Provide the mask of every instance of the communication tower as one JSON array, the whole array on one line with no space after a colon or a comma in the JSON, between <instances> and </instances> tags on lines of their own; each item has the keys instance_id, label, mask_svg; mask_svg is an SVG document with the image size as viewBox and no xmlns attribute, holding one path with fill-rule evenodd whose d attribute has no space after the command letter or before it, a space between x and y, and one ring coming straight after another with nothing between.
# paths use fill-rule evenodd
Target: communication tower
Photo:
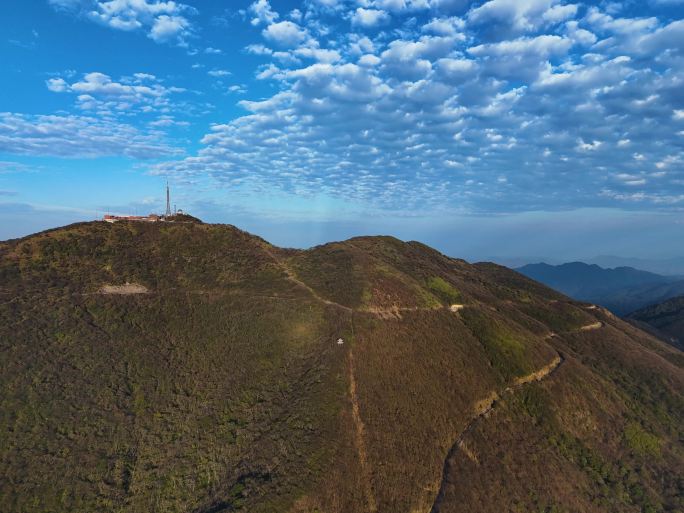
<instances>
[{"instance_id":1,"label":"communication tower","mask_svg":"<svg viewBox=\"0 0 684 513\"><path fill-rule=\"evenodd\" d=\"M170 203L170 191L168 181L167 179L166 192L166 210L165 217L169 217L172 215Z\"/></svg>"}]
</instances>

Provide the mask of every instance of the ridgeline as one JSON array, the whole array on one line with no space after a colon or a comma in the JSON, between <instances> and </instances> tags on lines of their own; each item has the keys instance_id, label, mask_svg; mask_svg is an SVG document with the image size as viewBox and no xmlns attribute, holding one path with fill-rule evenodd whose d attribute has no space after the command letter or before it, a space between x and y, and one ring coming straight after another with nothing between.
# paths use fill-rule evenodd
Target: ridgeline
<instances>
[{"instance_id":1,"label":"ridgeline","mask_svg":"<svg viewBox=\"0 0 684 513\"><path fill-rule=\"evenodd\" d=\"M0 511L23 513L64 512L265 513L592 512L640 513L684 510L684 354L601 309L567 298L511 270L491 264L472 264L445 256L423 244L386 237L362 237L303 250L282 249L231 226L193 223L81 223L0 244Z\"/></svg>"}]
</instances>

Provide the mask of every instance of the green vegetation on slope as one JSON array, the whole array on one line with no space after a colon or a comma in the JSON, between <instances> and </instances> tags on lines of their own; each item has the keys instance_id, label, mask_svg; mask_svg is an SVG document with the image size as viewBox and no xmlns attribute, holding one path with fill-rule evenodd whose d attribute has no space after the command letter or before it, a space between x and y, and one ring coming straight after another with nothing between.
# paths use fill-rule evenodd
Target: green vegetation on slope
<instances>
[{"instance_id":1,"label":"green vegetation on slope","mask_svg":"<svg viewBox=\"0 0 684 513\"><path fill-rule=\"evenodd\" d=\"M428 288L445 302L452 304L459 303L462 299L461 295L454 287L439 276L431 277L427 280Z\"/></svg>"},{"instance_id":2,"label":"green vegetation on slope","mask_svg":"<svg viewBox=\"0 0 684 513\"><path fill-rule=\"evenodd\" d=\"M684 390L681 353L597 309L593 311L505 268L488 264L473 265L446 257L421 244L384 237L364 237L302 251L280 249L232 227L200 224L86 223L0 244L0 429L0 512L165 512L218 513L234 511L293 513L428 512L444 487L438 510L596 512L678 511L682 506ZM562 354L562 366L536 383L532 378ZM493 409L485 417L478 414L497 393ZM448 309L453 303L467 305L456 313Z\"/></svg>"}]
</instances>

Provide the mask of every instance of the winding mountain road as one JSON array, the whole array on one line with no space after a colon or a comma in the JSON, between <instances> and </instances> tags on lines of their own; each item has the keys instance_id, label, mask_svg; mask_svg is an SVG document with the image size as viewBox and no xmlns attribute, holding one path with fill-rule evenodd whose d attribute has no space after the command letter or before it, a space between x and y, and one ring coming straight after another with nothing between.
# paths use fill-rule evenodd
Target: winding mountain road
<instances>
[{"instance_id":1,"label":"winding mountain road","mask_svg":"<svg viewBox=\"0 0 684 513\"><path fill-rule=\"evenodd\" d=\"M500 393L493 393L486 399L477 403L475 415L460 434L447 454L444 463L439 491L431 508L429 513L438 513L445 494L446 485L448 476L451 469L451 460L460 450L469 453L466 449L464 443L464 438L474 429L478 422L487 416L495 407L497 403L504 394L513 392L517 389L531 383L541 381L547 378L557 371L563 363L564 359L562 355L558 354L556 358L546 366L539 370L526 376L520 377L511 385L507 387ZM472 459L472 454L467 455Z\"/></svg>"},{"instance_id":2,"label":"winding mountain road","mask_svg":"<svg viewBox=\"0 0 684 513\"><path fill-rule=\"evenodd\" d=\"M489 413L494 409L498 400L506 393L511 393L520 388L531 383L541 381L550 377L561 367L565 360L562 354L558 353L556 357L547 365L535 372L518 378L500 393L493 392L489 397L476 404L474 416L459 435L447 454L444 463L438 492L429 513L439 513L445 494L446 485L451 468L451 461L461 449L472 459L473 455L465 446L464 439L482 419L486 418ZM597 322L569 332L574 333L598 330L606 325L602 322ZM545 338L547 339L560 336L555 333L549 333Z\"/></svg>"},{"instance_id":3,"label":"winding mountain road","mask_svg":"<svg viewBox=\"0 0 684 513\"><path fill-rule=\"evenodd\" d=\"M461 449L470 459L475 457L465 445L464 440L480 421L486 418L504 394L512 393L529 384L547 379L555 373L563 364L565 360L561 353L557 353L551 362L534 372L515 379L513 383L499 392L492 392L489 396L475 404L475 413L468 423L458 436L447 454L443 466L439 489L429 513L439 513L445 494L446 485L451 468L451 461ZM377 511L377 505L372 491L367 451L365 445L365 426L362 419L358 402L354 366L354 356L350 345L348 357L349 391L352 408L352 416L355 427L355 439L365 487L364 493L369 511L373 513ZM295 272L268 250L269 254L285 272L288 279L309 292L314 299L326 305L337 307L349 313L353 332L353 315L355 311L373 314L383 318L392 317L401 318L401 312L411 311L447 309L456 314L466 306L454 305L439 308L403 307L381 308L377 307L354 309L324 298L310 286L298 278ZM601 329L606 325L602 322L598 321L567 333L585 332ZM552 331L543 338L547 340L560 335Z\"/></svg>"}]
</instances>

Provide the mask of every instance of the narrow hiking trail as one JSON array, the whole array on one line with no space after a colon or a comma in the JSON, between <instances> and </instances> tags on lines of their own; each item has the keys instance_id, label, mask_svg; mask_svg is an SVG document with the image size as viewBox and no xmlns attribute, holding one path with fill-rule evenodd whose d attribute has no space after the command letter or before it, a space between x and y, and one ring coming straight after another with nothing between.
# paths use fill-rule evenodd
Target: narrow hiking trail
<instances>
[{"instance_id":1,"label":"narrow hiking trail","mask_svg":"<svg viewBox=\"0 0 684 513\"><path fill-rule=\"evenodd\" d=\"M429 513L439 513L442 502L444 498L449 474L452 466L451 461L459 451L463 451L470 460L477 461L476 455L465 445L465 438L481 420L485 419L496 406L497 402L502 399L503 395L512 393L526 385L544 380L553 375L566 361L561 353L557 353L556 357L547 365L535 372L518 378L500 393L493 392L485 399L475 403L475 414L457 438L445 458L438 492ZM602 322L597 322L566 333L567 334L598 330L606 325ZM559 334L552 332L543 337L547 340L559 336Z\"/></svg>"},{"instance_id":2,"label":"narrow hiking trail","mask_svg":"<svg viewBox=\"0 0 684 513\"><path fill-rule=\"evenodd\" d=\"M446 491L446 485L452 464L451 461L459 451L463 451L470 460L477 461L477 456L465 445L465 437L475 428L479 421L487 417L490 412L494 410L498 401L501 400L504 394L512 393L517 389L531 383L541 381L547 378L557 371L564 362L564 358L559 353L550 363L539 370L535 372L525 376L517 378L513 384L507 387L500 393L493 392L487 398L476 403L475 408L475 414L463 430L459 435L446 456L443 467L439 490L431 508L429 513L438 513Z\"/></svg>"},{"instance_id":3,"label":"narrow hiking trail","mask_svg":"<svg viewBox=\"0 0 684 513\"><path fill-rule=\"evenodd\" d=\"M448 452L444 461L438 492L428 513L438 513L445 494L446 486L451 467L451 461L460 450L473 461L477 461L477 457L465 444L466 436L471 433L480 421L487 418L505 394L510 394L527 385L547 379L555 373L563 364L565 360L561 353L557 353L551 362L534 372L517 378L500 392L493 391L485 398L475 403L473 416L458 436ZM348 365L349 394L352 410L352 419L354 426L354 442L358 454L363 491L369 513L377 513L377 505L373 491L369 459L366 444L365 425L362 419L358 397L354 361L353 344L349 344ZM353 340L354 336L354 312L361 312L371 314L383 319L402 319L401 313L406 312L447 310L457 315L465 306L460 304L435 307L369 307L355 309L324 298L313 288L297 277L296 273L284 262L277 258L269 249L265 250L286 274L287 279L309 292L312 297L323 304L339 308L349 313ZM604 327L605 323L598 321L563 334L576 333L597 330ZM545 341L561 335L557 333L551 332L544 337Z\"/></svg>"},{"instance_id":4,"label":"narrow hiking trail","mask_svg":"<svg viewBox=\"0 0 684 513\"><path fill-rule=\"evenodd\" d=\"M363 492L369 513L375 513L378 509L372 489L369 461L366 447L365 434L365 425L361 416L358 398L355 371L353 347L350 343L347 355L348 361L348 375L349 387L348 391L351 404L352 421L354 425L354 442L359 460ZM264 248L269 255L285 273L288 280L307 291L314 299L323 304L335 307L349 313L352 338L354 338L354 309L322 297L314 289L297 277L295 273L287 264L279 259L269 250Z\"/></svg>"},{"instance_id":5,"label":"narrow hiking trail","mask_svg":"<svg viewBox=\"0 0 684 513\"><path fill-rule=\"evenodd\" d=\"M274 254L268 247L262 246L263 249L268 256L274 261L276 265L282 269L285 274L287 279L301 288L305 289L313 298L322 303L327 305L336 307L348 312L352 312L352 308L346 306L336 302L327 299L321 296L316 290L297 277L296 273L292 270L288 264Z\"/></svg>"},{"instance_id":6,"label":"narrow hiking trail","mask_svg":"<svg viewBox=\"0 0 684 513\"><path fill-rule=\"evenodd\" d=\"M319 295L317 291L304 282L298 278L294 272L285 264L281 264L281 265L287 276L287 279L308 291L316 300L324 304L342 309L346 311L351 312L352 308L346 306L336 302L327 299Z\"/></svg>"},{"instance_id":7,"label":"narrow hiking trail","mask_svg":"<svg viewBox=\"0 0 684 513\"><path fill-rule=\"evenodd\" d=\"M598 322L587 325L580 328L580 331L591 331L600 329L604 327L604 323L600 321L598 321Z\"/></svg>"},{"instance_id":8,"label":"narrow hiking trail","mask_svg":"<svg viewBox=\"0 0 684 513\"><path fill-rule=\"evenodd\" d=\"M359 459L360 469L368 511L374 513L377 511L377 506L371 485L371 479L367 451L365 443L365 425L361 417L356 387L356 381L354 369L354 358L353 353L350 349L348 353L349 385L349 391L352 408L352 416L355 429L354 438Z\"/></svg>"},{"instance_id":9,"label":"narrow hiking trail","mask_svg":"<svg viewBox=\"0 0 684 513\"><path fill-rule=\"evenodd\" d=\"M402 319L401 314L405 312L430 311L445 309L455 313L463 309L466 305L455 304L447 306L439 305L441 306L420 307L416 306L408 307L404 307L396 305L389 307L381 307L371 306L359 308L353 308L325 298L319 294L316 290L300 279L288 264L279 258L268 248L263 249L283 271L286 275L287 279L301 288L305 289L312 297L321 303L341 309L347 312L361 312L371 314L383 319Z\"/></svg>"}]
</instances>

